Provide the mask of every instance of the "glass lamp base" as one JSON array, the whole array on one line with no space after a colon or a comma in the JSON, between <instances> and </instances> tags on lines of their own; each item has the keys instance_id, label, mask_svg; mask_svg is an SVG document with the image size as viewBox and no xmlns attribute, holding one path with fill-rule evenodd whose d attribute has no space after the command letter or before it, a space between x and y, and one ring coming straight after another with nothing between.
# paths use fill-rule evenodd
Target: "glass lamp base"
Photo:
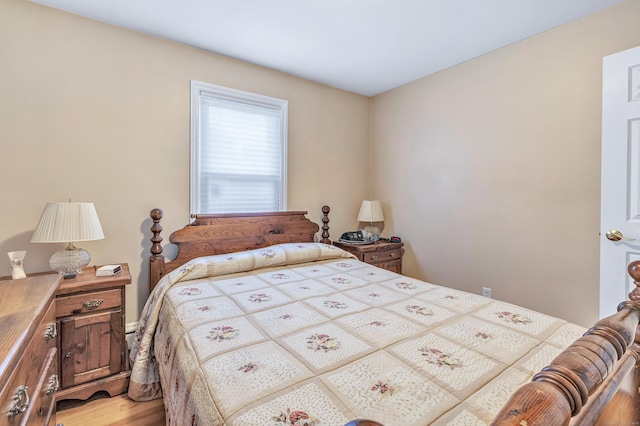
<instances>
[{"instance_id":1,"label":"glass lamp base","mask_svg":"<svg viewBox=\"0 0 640 426\"><path fill-rule=\"evenodd\" d=\"M363 228L363 229L372 234L375 235L379 236L380 232L379 228L376 226L372 225L368 225Z\"/></svg>"},{"instance_id":2,"label":"glass lamp base","mask_svg":"<svg viewBox=\"0 0 640 426\"><path fill-rule=\"evenodd\" d=\"M378 227L373 225L366 225L362 230L367 232L372 235L373 241L373 242L377 242L380 238L380 231Z\"/></svg>"},{"instance_id":3,"label":"glass lamp base","mask_svg":"<svg viewBox=\"0 0 640 426\"><path fill-rule=\"evenodd\" d=\"M81 248L77 248L70 242L69 244L65 249L57 251L50 257L49 264L52 269L63 275L65 279L75 277L77 274L82 273L82 269L89 264L91 257L88 251Z\"/></svg>"}]
</instances>

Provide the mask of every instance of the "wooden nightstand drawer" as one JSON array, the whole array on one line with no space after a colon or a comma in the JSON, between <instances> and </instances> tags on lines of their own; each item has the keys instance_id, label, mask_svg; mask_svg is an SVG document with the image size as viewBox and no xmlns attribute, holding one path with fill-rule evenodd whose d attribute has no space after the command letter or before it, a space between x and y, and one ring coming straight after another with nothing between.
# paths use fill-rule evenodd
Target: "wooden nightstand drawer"
<instances>
[{"instance_id":1,"label":"wooden nightstand drawer","mask_svg":"<svg viewBox=\"0 0 640 426\"><path fill-rule=\"evenodd\" d=\"M360 245L338 242L333 242L334 245L355 255L359 260L372 265L398 273L402 273L402 258L404 250L402 242L398 243L393 243L385 241L380 241L376 243Z\"/></svg>"},{"instance_id":2,"label":"wooden nightstand drawer","mask_svg":"<svg viewBox=\"0 0 640 426\"><path fill-rule=\"evenodd\" d=\"M364 254L364 262L368 263L386 261L393 260L401 258L402 254L400 250L392 250L390 251L379 251L367 253Z\"/></svg>"},{"instance_id":3,"label":"wooden nightstand drawer","mask_svg":"<svg viewBox=\"0 0 640 426\"><path fill-rule=\"evenodd\" d=\"M121 289L116 289L92 292L60 297L56 298L56 313L57 317L61 317L66 316L92 312L105 309L114 308L118 308L122 306Z\"/></svg>"}]
</instances>

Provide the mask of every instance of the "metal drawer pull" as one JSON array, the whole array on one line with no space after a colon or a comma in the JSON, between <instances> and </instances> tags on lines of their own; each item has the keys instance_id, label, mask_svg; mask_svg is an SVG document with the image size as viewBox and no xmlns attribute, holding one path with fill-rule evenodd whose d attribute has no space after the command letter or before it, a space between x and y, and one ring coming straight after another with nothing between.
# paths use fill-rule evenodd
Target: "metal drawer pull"
<instances>
[{"instance_id":1,"label":"metal drawer pull","mask_svg":"<svg viewBox=\"0 0 640 426\"><path fill-rule=\"evenodd\" d=\"M371 257L372 260L377 260L378 258L378 256L374 255L372 256Z\"/></svg>"},{"instance_id":2,"label":"metal drawer pull","mask_svg":"<svg viewBox=\"0 0 640 426\"><path fill-rule=\"evenodd\" d=\"M91 310L95 309L101 305L104 301L103 299L94 299L92 300L83 302L83 305L86 309Z\"/></svg>"},{"instance_id":3,"label":"metal drawer pull","mask_svg":"<svg viewBox=\"0 0 640 426\"><path fill-rule=\"evenodd\" d=\"M28 387L24 385L20 385L17 389L13 397L13 399L8 415L12 417L21 413L24 413L29 407L30 403L30 399L28 393Z\"/></svg>"},{"instance_id":4,"label":"metal drawer pull","mask_svg":"<svg viewBox=\"0 0 640 426\"><path fill-rule=\"evenodd\" d=\"M49 323L46 327L46 329L44 335L45 340L49 340L57 336L57 330L56 323Z\"/></svg>"},{"instance_id":5,"label":"metal drawer pull","mask_svg":"<svg viewBox=\"0 0 640 426\"><path fill-rule=\"evenodd\" d=\"M392 252L388 255L393 258L397 256L396 255L395 252Z\"/></svg>"},{"instance_id":6,"label":"metal drawer pull","mask_svg":"<svg viewBox=\"0 0 640 426\"><path fill-rule=\"evenodd\" d=\"M54 393L59 390L59 377L56 373L50 377L45 393L46 392L47 395L50 395Z\"/></svg>"}]
</instances>

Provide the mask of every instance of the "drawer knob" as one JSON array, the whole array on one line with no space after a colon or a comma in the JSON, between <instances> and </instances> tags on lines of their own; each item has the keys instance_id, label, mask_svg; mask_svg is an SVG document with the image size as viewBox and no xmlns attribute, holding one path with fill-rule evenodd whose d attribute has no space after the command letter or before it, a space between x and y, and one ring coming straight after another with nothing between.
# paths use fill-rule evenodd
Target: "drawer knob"
<instances>
[{"instance_id":1,"label":"drawer knob","mask_svg":"<svg viewBox=\"0 0 640 426\"><path fill-rule=\"evenodd\" d=\"M50 395L54 393L58 390L59 390L59 377L56 373L50 377L45 393L46 392L47 395Z\"/></svg>"},{"instance_id":2,"label":"drawer knob","mask_svg":"<svg viewBox=\"0 0 640 426\"><path fill-rule=\"evenodd\" d=\"M376 255L374 255L372 256L371 257L372 260L377 260L378 258L378 256Z\"/></svg>"},{"instance_id":3,"label":"drawer knob","mask_svg":"<svg viewBox=\"0 0 640 426\"><path fill-rule=\"evenodd\" d=\"M57 336L57 330L56 323L49 323L46 328L44 335L45 340L49 340Z\"/></svg>"},{"instance_id":4,"label":"drawer knob","mask_svg":"<svg viewBox=\"0 0 640 426\"><path fill-rule=\"evenodd\" d=\"M103 303L103 299L94 299L92 300L83 302L83 306L88 310L92 310L97 308L98 307Z\"/></svg>"},{"instance_id":5,"label":"drawer knob","mask_svg":"<svg viewBox=\"0 0 640 426\"><path fill-rule=\"evenodd\" d=\"M13 397L13 399L8 415L12 417L21 413L24 413L29 407L30 403L30 399L28 393L28 387L24 385L20 385L17 389Z\"/></svg>"}]
</instances>

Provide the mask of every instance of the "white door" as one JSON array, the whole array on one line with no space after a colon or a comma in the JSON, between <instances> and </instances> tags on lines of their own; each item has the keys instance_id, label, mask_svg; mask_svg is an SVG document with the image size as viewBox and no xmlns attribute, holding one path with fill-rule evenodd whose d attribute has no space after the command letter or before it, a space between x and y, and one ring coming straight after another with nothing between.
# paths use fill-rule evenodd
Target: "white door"
<instances>
[{"instance_id":1,"label":"white door","mask_svg":"<svg viewBox=\"0 0 640 426\"><path fill-rule=\"evenodd\" d=\"M601 203L600 286L600 318L616 312L617 305L628 298L628 294L635 286L627 273L627 265L632 261L640 259L640 46L603 58L602 148Z\"/></svg>"}]
</instances>

